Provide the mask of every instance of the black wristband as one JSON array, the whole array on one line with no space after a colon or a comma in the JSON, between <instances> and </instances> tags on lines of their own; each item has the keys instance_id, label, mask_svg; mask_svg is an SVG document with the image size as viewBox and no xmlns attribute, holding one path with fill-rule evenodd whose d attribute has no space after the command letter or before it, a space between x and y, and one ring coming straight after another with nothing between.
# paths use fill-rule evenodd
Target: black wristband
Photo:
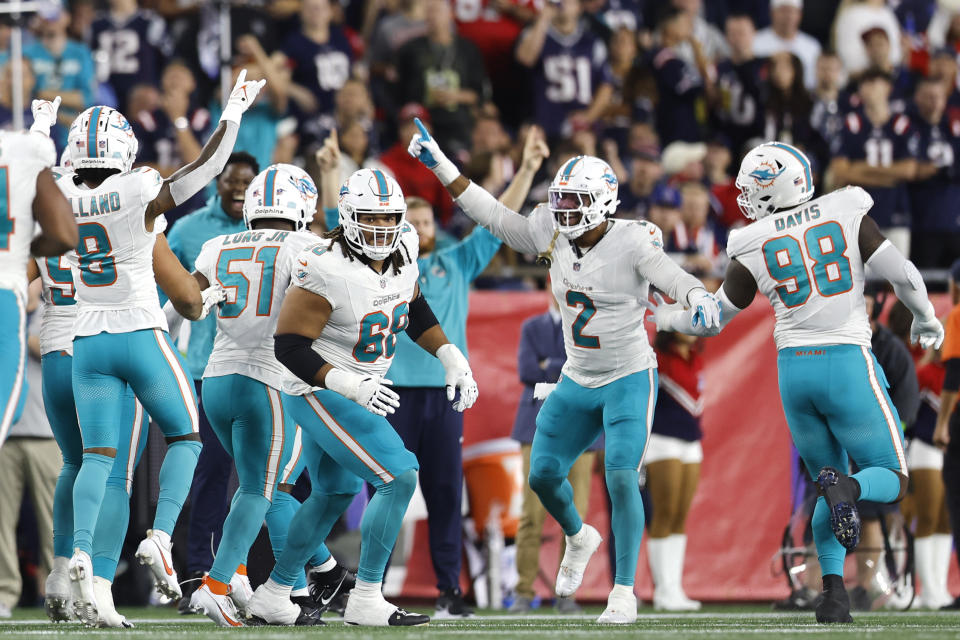
<instances>
[{"instance_id":1,"label":"black wristband","mask_svg":"<svg viewBox=\"0 0 960 640\"><path fill-rule=\"evenodd\" d=\"M409 321L406 331L407 335L415 342L428 330L433 327L439 325L439 323L422 293L409 303Z\"/></svg>"},{"instance_id":2,"label":"black wristband","mask_svg":"<svg viewBox=\"0 0 960 640\"><path fill-rule=\"evenodd\" d=\"M274 352L278 361L299 378L311 386L317 386L315 379L317 372L327 363L312 347L313 339L297 334L280 334L274 336Z\"/></svg>"}]
</instances>

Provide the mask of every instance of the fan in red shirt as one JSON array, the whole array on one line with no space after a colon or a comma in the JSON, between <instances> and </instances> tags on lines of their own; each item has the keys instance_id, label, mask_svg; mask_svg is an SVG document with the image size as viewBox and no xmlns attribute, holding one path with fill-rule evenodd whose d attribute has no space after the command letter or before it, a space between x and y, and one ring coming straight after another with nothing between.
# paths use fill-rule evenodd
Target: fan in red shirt
<instances>
[{"instance_id":1,"label":"fan in red shirt","mask_svg":"<svg viewBox=\"0 0 960 640\"><path fill-rule=\"evenodd\" d=\"M402 108L398 117L398 141L379 157L379 162L383 164L398 182L405 196L420 196L431 204L442 225L447 225L452 218L453 203L445 188L425 166L407 153L407 143L417 131L413 119L418 117L429 129L430 125L429 113L421 104L409 103Z\"/></svg>"}]
</instances>

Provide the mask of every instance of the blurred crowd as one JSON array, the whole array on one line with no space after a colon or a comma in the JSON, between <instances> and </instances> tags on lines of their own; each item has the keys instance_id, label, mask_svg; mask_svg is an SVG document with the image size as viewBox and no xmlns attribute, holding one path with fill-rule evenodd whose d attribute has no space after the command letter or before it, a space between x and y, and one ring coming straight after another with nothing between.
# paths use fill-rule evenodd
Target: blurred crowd
<instances>
[{"instance_id":1,"label":"blurred crowd","mask_svg":"<svg viewBox=\"0 0 960 640\"><path fill-rule=\"evenodd\" d=\"M167 174L195 158L219 114L221 72L248 68L248 77L268 79L266 90L245 120L235 149L251 153L262 167L276 161L297 163L316 175L315 153L332 130L338 130L344 176L359 167L377 167L395 175L406 195L424 197L437 213L441 243L465 235L470 226L431 174L405 153L415 116L422 119L467 175L494 193L504 190L518 167L525 127L542 127L552 152L527 203L543 200L547 183L561 161L579 152L608 160L620 178L620 218L648 218L662 227L669 252L699 276L723 273L726 232L745 221L736 205L735 173L743 152L760 141L778 139L800 147L810 156L819 193L852 184L867 188L875 200L873 215L887 235L922 268L946 268L960 251L960 93L957 89L960 12L959 0L329 0L230 0L231 33L223 38L222 3L193 0L74 0L51 5L26 21L24 79L27 98L61 96L59 143L77 112L94 103L117 105L131 120L140 141L139 161ZM11 122L10 56L4 55L0 86L0 125ZM497 275L522 274L526 259L503 248L492 269ZM9 50L10 28L0 28L0 49ZM200 196L170 217L192 211L204 203Z\"/></svg>"}]
</instances>

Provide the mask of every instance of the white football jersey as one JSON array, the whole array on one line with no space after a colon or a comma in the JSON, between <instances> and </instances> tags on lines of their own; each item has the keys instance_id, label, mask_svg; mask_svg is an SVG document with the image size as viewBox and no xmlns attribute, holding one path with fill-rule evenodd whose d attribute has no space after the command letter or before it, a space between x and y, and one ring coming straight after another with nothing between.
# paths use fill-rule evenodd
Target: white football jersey
<instances>
[{"instance_id":1,"label":"white football jersey","mask_svg":"<svg viewBox=\"0 0 960 640\"><path fill-rule=\"evenodd\" d=\"M74 331L77 316L75 293L69 255L36 259L42 285L41 299L43 306L43 319L40 330L39 337L41 355L57 351L64 351L71 355Z\"/></svg>"},{"instance_id":2,"label":"white football jersey","mask_svg":"<svg viewBox=\"0 0 960 640\"><path fill-rule=\"evenodd\" d=\"M38 133L0 131L0 288L12 290L25 301L27 288L26 269L30 254L30 246L35 234L35 222L33 214L33 203L36 192L36 178L44 168L52 167L56 161L56 154L53 142L48 137Z\"/></svg>"},{"instance_id":3,"label":"white football jersey","mask_svg":"<svg viewBox=\"0 0 960 640\"><path fill-rule=\"evenodd\" d=\"M261 229L218 236L206 242L196 260L196 270L204 275L210 283L218 283L225 289L227 297L216 309L217 329L213 349L204 372L204 378L234 374L246 376L280 389L286 370L274 357L274 337L279 311L291 280L297 256L303 249L318 242L319 238L311 233Z\"/></svg>"},{"instance_id":4,"label":"white football jersey","mask_svg":"<svg viewBox=\"0 0 960 640\"><path fill-rule=\"evenodd\" d=\"M158 172L149 168L139 168L126 173L112 175L95 189L76 184L71 173L60 176L56 182L70 202L79 228L79 242L72 266L76 269L77 323L74 336L94 335L102 332L123 333L152 328L167 329L166 320L160 306L153 266L153 250L157 234L162 232L165 224L159 217L152 232L145 229L145 208L159 193L164 181Z\"/></svg>"},{"instance_id":5,"label":"white football jersey","mask_svg":"<svg viewBox=\"0 0 960 640\"><path fill-rule=\"evenodd\" d=\"M861 187L847 187L812 200L800 206L767 216L729 234L727 250L730 257L736 259L752 273L760 290L770 301L775 311L776 321L774 337L778 349L811 345L852 344L871 347L871 330L864 303L864 267L858 241L861 220L873 205L873 199Z\"/></svg>"},{"instance_id":6,"label":"white football jersey","mask_svg":"<svg viewBox=\"0 0 960 640\"><path fill-rule=\"evenodd\" d=\"M412 299L419 275L417 263L418 251L418 237L412 226L406 223L402 228L399 249L407 262L397 275L389 265L383 274L379 274L355 257L351 260L337 243L325 240L301 252L294 267L293 284L325 298L332 306L332 313L321 335L313 344L313 349L329 363L338 368L366 375L385 375L395 353L398 334L409 326L409 303ZM284 391L294 396L309 393L313 388L297 378L289 377L284 381Z\"/></svg>"}]
</instances>

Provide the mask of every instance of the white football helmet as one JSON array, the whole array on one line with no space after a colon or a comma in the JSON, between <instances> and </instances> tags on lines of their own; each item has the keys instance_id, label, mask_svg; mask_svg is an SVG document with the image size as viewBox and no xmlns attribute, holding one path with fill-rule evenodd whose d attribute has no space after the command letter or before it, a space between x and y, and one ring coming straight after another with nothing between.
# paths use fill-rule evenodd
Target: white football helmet
<instances>
[{"instance_id":1,"label":"white football helmet","mask_svg":"<svg viewBox=\"0 0 960 640\"><path fill-rule=\"evenodd\" d=\"M264 219L278 219L292 222L296 231L305 230L312 220L318 191L307 173L290 164L273 164L256 176L246 190L243 207L243 217L245 226L250 230L254 221Z\"/></svg>"},{"instance_id":2,"label":"white football helmet","mask_svg":"<svg viewBox=\"0 0 960 640\"><path fill-rule=\"evenodd\" d=\"M74 121L69 129L67 146L73 169L117 169L124 173L130 170L135 160L138 149L138 142L130 124L120 112L108 106L96 106L84 110Z\"/></svg>"},{"instance_id":3,"label":"white football helmet","mask_svg":"<svg viewBox=\"0 0 960 640\"><path fill-rule=\"evenodd\" d=\"M812 198L814 191L810 162L803 152L790 145L775 141L761 144L747 153L742 162L735 182L740 191L737 200L740 209L747 218L755 220L760 219L777 210L798 206Z\"/></svg>"},{"instance_id":4,"label":"white football helmet","mask_svg":"<svg viewBox=\"0 0 960 640\"><path fill-rule=\"evenodd\" d=\"M560 168L548 190L549 201L548 205L553 215L555 227L568 239L575 239L588 230L600 225L606 218L614 214L618 203L618 179L609 164L594 156L577 156L569 160Z\"/></svg>"},{"instance_id":5,"label":"white football helmet","mask_svg":"<svg viewBox=\"0 0 960 640\"><path fill-rule=\"evenodd\" d=\"M400 231L405 221L406 205L401 189L396 180L379 170L365 168L357 171L347 178L340 189L338 206L339 222L343 229L346 241L354 250L374 260L384 260L396 250L400 241ZM360 214L391 214L394 218L394 224L386 226L373 225L360 223L358 218ZM369 242L366 234L371 234Z\"/></svg>"}]
</instances>

